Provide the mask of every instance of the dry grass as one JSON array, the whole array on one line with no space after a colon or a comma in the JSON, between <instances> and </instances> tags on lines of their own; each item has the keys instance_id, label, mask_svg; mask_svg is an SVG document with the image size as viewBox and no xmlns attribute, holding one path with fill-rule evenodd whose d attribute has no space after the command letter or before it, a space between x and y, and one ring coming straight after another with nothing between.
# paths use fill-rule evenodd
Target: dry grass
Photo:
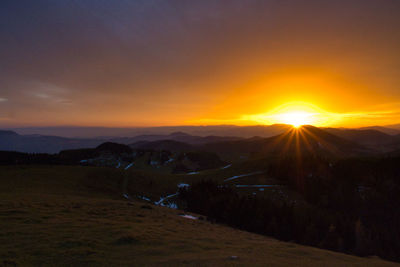
<instances>
[{"instance_id":1,"label":"dry grass","mask_svg":"<svg viewBox=\"0 0 400 267\"><path fill-rule=\"evenodd\" d=\"M200 220L192 220L180 217L181 211L153 206L139 201L130 202L120 199L119 194L114 194L113 190L94 191L83 184L87 169L72 167L0 167L0 265L43 266L142 266L153 265L174 266L185 265L214 266L235 265L258 266L383 266L397 265L374 258L361 258L280 241Z\"/></svg>"}]
</instances>

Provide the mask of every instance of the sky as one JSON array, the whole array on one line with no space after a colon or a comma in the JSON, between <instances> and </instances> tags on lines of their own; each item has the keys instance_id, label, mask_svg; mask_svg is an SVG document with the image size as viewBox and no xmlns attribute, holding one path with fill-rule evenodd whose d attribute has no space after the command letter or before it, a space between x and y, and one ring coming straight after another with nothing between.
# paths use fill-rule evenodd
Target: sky
<instances>
[{"instance_id":1,"label":"sky","mask_svg":"<svg viewBox=\"0 0 400 267\"><path fill-rule=\"evenodd\" d=\"M120 127L173 125L228 124L246 125L280 123L284 117L275 114L296 111L307 112L313 116L311 124L353 127L372 125L400 124L400 0L317 0L203 1L145 0L141 1L115 0L80 1L56 0L1 0L0 5L0 127L29 126L54 126L63 125Z\"/></svg>"}]
</instances>

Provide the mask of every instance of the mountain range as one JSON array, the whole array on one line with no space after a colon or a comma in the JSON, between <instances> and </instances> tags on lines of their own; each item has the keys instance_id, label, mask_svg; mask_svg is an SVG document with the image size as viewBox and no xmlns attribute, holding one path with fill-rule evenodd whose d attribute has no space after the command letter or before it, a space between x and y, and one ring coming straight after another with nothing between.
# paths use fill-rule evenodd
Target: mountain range
<instances>
[{"instance_id":1,"label":"mountain range","mask_svg":"<svg viewBox=\"0 0 400 267\"><path fill-rule=\"evenodd\" d=\"M105 142L110 142L124 144L133 144L137 143L137 145L163 140L179 141L191 145L200 145L212 142L219 142L235 140L239 140L242 139L238 137L208 136L194 136L180 132L177 132L165 135L142 135L134 137L127 137L93 138L69 138L56 136L34 135L20 135L13 131L7 131L0 131L0 150L9 151L14 151L30 153L57 153L63 150L86 148L93 148Z\"/></svg>"},{"instance_id":2,"label":"mountain range","mask_svg":"<svg viewBox=\"0 0 400 267\"><path fill-rule=\"evenodd\" d=\"M311 126L302 126L299 131L288 125L273 125L269 126L254 126L233 128L232 132L227 131L226 125L219 128L226 135L210 135L206 136L194 135L183 132L174 132L167 134L150 134L131 137L73 138L33 134L23 135L7 130L0 131L0 150L33 153L57 153L63 150L86 148L94 148L105 142L125 144L135 149L159 149L174 151L203 150L221 154L238 153L250 154L262 151L270 153L286 150L294 152L299 150L315 152L325 150L332 154L345 155L357 153L385 153L400 149L400 134L389 134L373 128L362 129L328 128L319 128ZM251 132L260 134L245 138ZM235 136L238 129L241 129L241 135Z\"/></svg>"}]
</instances>

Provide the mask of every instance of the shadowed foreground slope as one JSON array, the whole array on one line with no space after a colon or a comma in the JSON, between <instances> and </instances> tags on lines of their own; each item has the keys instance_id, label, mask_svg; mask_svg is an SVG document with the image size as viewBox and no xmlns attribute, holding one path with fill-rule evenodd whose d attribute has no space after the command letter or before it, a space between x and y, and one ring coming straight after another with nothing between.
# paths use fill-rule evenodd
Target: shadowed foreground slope
<instances>
[{"instance_id":1,"label":"shadowed foreground slope","mask_svg":"<svg viewBox=\"0 0 400 267\"><path fill-rule=\"evenodd\" d=\"M87 170L81 167L40 167L0 167L0 253L1 265L80 265L136 266L151 265L225 265L322 266L395 266L395 263L386 262L376 258L362 258L279 241L266 237L199 220L186 219L180 216L181 211L158 207L137 201L128 202L122 199L117 192L111 190L95 191L85 184Z\"/></svg>"}]
</instances>

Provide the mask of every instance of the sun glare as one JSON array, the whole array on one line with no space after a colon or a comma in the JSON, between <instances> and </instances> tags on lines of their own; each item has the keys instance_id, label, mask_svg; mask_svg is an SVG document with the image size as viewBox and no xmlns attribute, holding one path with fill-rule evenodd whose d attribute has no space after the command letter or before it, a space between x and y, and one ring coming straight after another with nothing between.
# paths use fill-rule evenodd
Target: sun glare
<instances>
[{"instance_id":1,"label":"sun glare","mask_svg":"<svg viewBox=\"0 0 400 267\"><path fill-rule=\"evenodd\" d=\"M289 124L297 128L303 125L312 124L313 122L313 113L311 113L303 111L293 111L295 112L290 112L281 114L277 114L277 119L280 121L285 124Z\"/></svg>"},{"instance_id":2,"label":"sun glare","mask_svg":"<svg viewBox=\"0 0 400 267\"><path fill-rule=\"evenodd\" d=\"M292 125L297 128L303 125L312 125L319 126L324 125L328 122L333 120L334 114L327 112L312 104L304 102L296 101L298 102L290 102L280 106L274 109L267 113L261 114L256 114L243 116L242 119L252 121L254 121L265 124L288 124Z\"/></svg>"}]
</instances>

